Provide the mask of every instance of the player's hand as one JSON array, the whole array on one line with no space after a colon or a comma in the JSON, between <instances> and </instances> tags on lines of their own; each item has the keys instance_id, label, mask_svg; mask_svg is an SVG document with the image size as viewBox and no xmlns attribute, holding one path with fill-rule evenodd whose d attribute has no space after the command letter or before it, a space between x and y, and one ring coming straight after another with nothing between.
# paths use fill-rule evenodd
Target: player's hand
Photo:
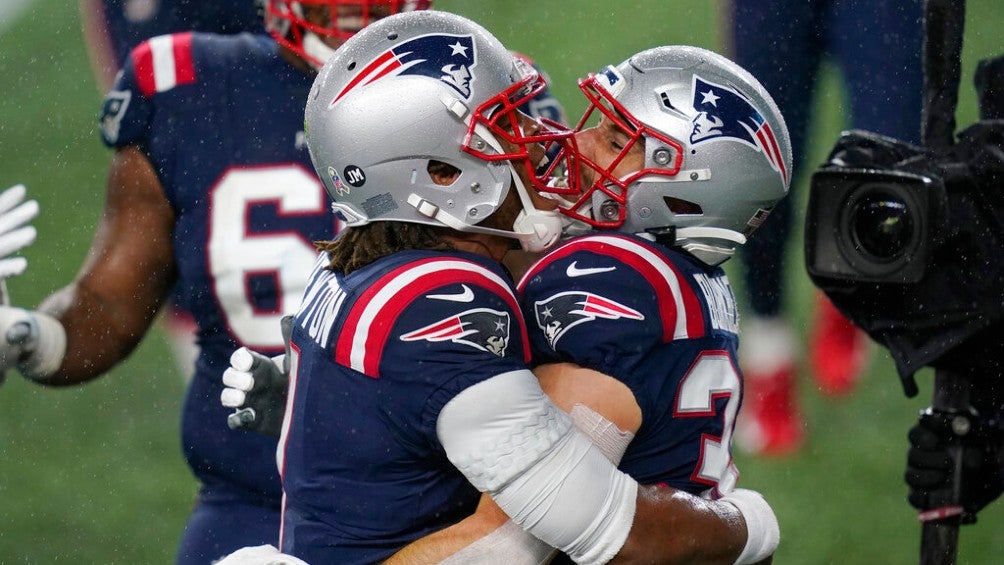
<instances>
[{"instance_id":1,"label":"player's hand","mask_svg":"<svg viewBox=\"0 0 1004 565\"><path fill-rule=\"evenodd\" d=\"M26 225L37 216L39 209L37 201L33 200L25 201L26 191L24 185L15 185L0 193L0 280L5 278L23 273L27 266L27 260L23 257L10 257L33 243L36 237L36 229L30 225Z\"/></svg>"},{"instance_id":2,"label":"player's hand","mask_svg":"<svg viewBox=\"0 0 1004 565\"><path fill-rule=\"evenodd\" d=\"M243 347L232 353L230 361L231 365L223 374L223 383L226 388L221 392L221 403L226 407L235 409L235 413L228 415L228 426L232 429L246 429L279 438L284 417L288 386L288 375L283 366L284 354L271 358Z\"/></svg>"},{"instance_id":3,"label":"player's hand","mask_svg":"<svg viewBox=\"0 0 1004 565\"><path fill-rule=\"evenodd\" d=\"M28 314L26 310L5 306L0 306L0 372L5 372L17 366L23 356L30 355L32 344L37 341L37 335L33 336ZM15 340L6 336L13 333Z\"/></svg>"},{"instance_id":4,"label":"player's hand","mask_svg":"<svg viewBox=\"0 0 1004 565\"><path fill-rule=\"evenodd\" d=\"M908 436L910 444L905 479L909 487L908 499L911 505L925 512L961 504L963 511L963 523L975 523L977 512L1000 495L1004 487L1004 474L1002 442L1004 435L995 422L983 422L975 416L968 417L971 423L969 432L960 436L953 431L952 418L937 414L928 409L922 413L917 424L910 429ZM954 500L952 486L956 475L951 450L961 448L962 463L959 500Z\"/></svg>"},{"instance_id":5,"label":"player's hand","mask_svg":"<svg viewBox=\"0 0 1004 565\"><path fill-rule=\"evenodd\" d=\"M43 381L58 369L62 362L66 344L65 332L59 322L47 314L14 307L0 305L0 373L16 367L27 378L38 381Z\"/></svg>"}]
</instances>

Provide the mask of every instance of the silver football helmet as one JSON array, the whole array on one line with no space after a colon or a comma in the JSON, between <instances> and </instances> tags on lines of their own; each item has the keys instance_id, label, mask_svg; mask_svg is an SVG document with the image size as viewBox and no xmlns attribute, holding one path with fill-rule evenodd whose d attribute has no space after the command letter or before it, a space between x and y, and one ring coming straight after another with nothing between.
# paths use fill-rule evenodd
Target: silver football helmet
<instances>
[{"instance_id":1,"label":"silver football helmet","mask_svg":"<svg viewBox=\"0 0 1004 565\"><path fill-rule=\"evenodd\" d=\"M562 213L595 228L654 233L675 231L675 243L711 266L726 260L764 220L776 202L786 195L790 182L792 162L790 139L783 117L771 97L754 77L727 58L698 47L664 46L640 52L616 67L610 66L578 83L590 104L576 130L587 128L600 116L615 126L624 145L613 162L596 162L577 145L568 147L550 166L547 175L560 177L551 181L549 190L563 195ZM614 170L639 143L644 150L644 166L625 175Z\"/></svg>"},{"instance_id":2,"label":"silver football helmet","mask_svg":"<svg viewBox=\"0 0 1004 565\"><path fill-rule=\"evenodd\" d=\"M397 14L374 22L346 41L319 72L308 99L305 116L308 145L314 165L334 205L350 227L376 221L413 222L517 238L527 250L542 250L558 240L563 217L555 211L537 211L515 167L523 167L532 184L533 172L543 156L543 143L560 143L571 136L570 130L546 129L539 121L525 131L516 108L537 94L546 84L533 67L512 56L496 38L478 24L457 15L436 11L416 11ZM513 185L524 208L510 231L477 225L497 211ZM430 161L441 161L460 170L459 177L447 187L434 183L427 171Z\"/></svg>"}]
</instances>

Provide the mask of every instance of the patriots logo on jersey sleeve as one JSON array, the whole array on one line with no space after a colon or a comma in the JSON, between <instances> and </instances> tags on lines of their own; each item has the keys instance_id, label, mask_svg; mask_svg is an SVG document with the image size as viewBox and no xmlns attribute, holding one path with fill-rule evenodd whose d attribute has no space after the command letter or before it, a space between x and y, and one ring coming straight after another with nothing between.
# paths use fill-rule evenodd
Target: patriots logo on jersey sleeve
<instances>
[{"instance_id":1,"label":"patriots logo on jersey sleeve","mask_svg":"<svg viewBox=\"0 0 1004 565\"><path fill-rule=\"evenodd\" d=\"M479 350L489 352L500 357L504 356L509 340L509 315L505 312L484 308L474 308L399 336L402 341L416 341L423 340L433 342L449 341L473 347Z\"/></svg>"},{"instance_id":2,"label":"patriots logo on jersey sleeve","mask_svg":"<svg viewBox=\"0 0 1004 565\"><path fill-rule=\"evenodd\" d=\"M475 78L472 71L477 65L476 51L473 37L469 35L431 34L414 38L394 46L381 54L360 71L358 75L339 92L328 107L333 107L338 100L356 88L370 84L386 77L414 75L426 76L443 82L451 87L465 99L469 99L471 95L471 84Z\"/></svg>"},{"instance_id":3,"label":"patriots logo on jersey sleeve","mask_svg":"<svg viewBox=\"0 0 1004 565\"><path fill-rule=\"evenodd\" d=\"M551 348L555 350L558 340L574 326L600 318L607 319L619 319L644 320L645 316L638 311L610 299L592 293L569 291L556 294L544 300L534 302L534 308L537 325L544 333Z\"/></svg>"},{"instance_id":4,"label":"patriots logo on jersey sleeve","mask_svg":"<svg viewBox=\"0 0 1004 565\"><path fill-rule=\"evenodd\" d=\"M766 157L774 170L778 171L786 183L789 178L773 130L759 111L740 93L727 87L709 82L695 75L692 90L694 108L698 113L693 122L694 126L690 138L692 144L722 139L738 140L759 149Z\"/></svg>"},{"instance_id":5,"label":"patriots logo on jersey sleeve","mask_svg":"<svg viewBox=\"0 0 1004 565\"><path fill-rule=\"evenodd\" d=\"M121 127L122 121L129 107L132 95L130 91L126 90L113 90L106 96L102 110L101 126L102 132L109 143L116 143L118 139Z\"/></svg>"}]
</instances>

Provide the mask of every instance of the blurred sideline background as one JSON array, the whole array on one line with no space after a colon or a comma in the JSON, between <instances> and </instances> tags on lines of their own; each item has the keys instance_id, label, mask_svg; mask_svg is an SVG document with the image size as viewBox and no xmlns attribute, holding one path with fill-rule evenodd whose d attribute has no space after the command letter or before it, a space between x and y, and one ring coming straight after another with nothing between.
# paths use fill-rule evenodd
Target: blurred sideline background
<instances>
[{"instance_id":1,"label":"blurred sideline background","mask_svg":"<svg viewBox=\"0 0 1004 565\"><path fill-rule=\"evenodd\" d=\"M11 373L0 390L0 563L171 563L196 487L182 459L177 434L183 383L159 325L125 363L96 382L76 389L42 389ZM918 562L920 529L903 484L907 433L919 410L930 403L932 371L918 373L919 397L905 398L888 355L875 345L867 377L849 398L823 399L807 377L798 381L809 432L807 444L796 456L769 461L737 455L741 485L763 491L778 513L783 537L775 564L873 563L902 564ZM85 257L104 199L104 177L111 154L101 145L96 124L101 97L87 60L76 3L54 0L0 0L0 189L22 181L41 205L38 242L26 252L30 270L8 284L15 304L29 307L73 277ZM471 17L493 31L505 44L534 58L550 75L554 90L573 122L584 109L575 79L653 45L680 43L721 50L718 2L567 0L436 0L436 7ZM960 129L977 119L971 75L978 59L1000 54L1004 4L998 0L968 1L958 124ZM958 564L999 564L1004 553L1004 499L982 511L978 524L962 528ZM843 94L831 68L815 103L821 105L810 136L810 164L822 161L843 125ZM791 245L792 312L809 313L813 290L804 271L800 232ZM800 211L804 209L807 170L796 180ZM808 334L806 318L798 326ZM807 375L803 351L802 374Z\"/></svg>"}]
</instances>

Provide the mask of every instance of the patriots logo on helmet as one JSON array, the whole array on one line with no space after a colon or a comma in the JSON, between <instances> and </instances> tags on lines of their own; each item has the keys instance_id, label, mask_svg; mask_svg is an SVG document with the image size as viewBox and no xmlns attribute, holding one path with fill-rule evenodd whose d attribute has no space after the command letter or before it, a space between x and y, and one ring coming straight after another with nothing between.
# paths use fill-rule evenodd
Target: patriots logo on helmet
<instances>
[{"instance_id":1,"label":"patriots logo on helmet","mask_svg":"<svg viewBox=\"0 0 1004 565\"><path fill-rule=\"evenodd\" d=\"M633 309L610 299L588 292L567 291L556 294L544 300L535 302L535 315L538 326L544 333L550 346L554 350L559 339L573 327L599 318L608 319L618 319L645 320L644 315Z\"/></svg>"},{"instance_id":2,"label":"patriots logo on helmet","mask_svg":"<svg viewBox=\"0 0 1004 565\"><path fill-rule=\"evenodd\" d=\"M765 155L774 170L780 173L784 181L788 182L788 175L773 130L761 114L744 95L730 88L710 82L694 75L692 93L693 107L698 113L693 121L694 127L690 137L691 144L695 144L727 138L740 141L757 148Z\"/></svg>"},{"instance_id":3,"label":"patriots logo on helmet","mask_svg":"<svg viewBox=\"0 0 1004 565\"><path fill-rule=\"evenodd\" d=\"M423 340L433 342L449 341L470 346L482 351L486 351L500 357L504 356L509 340L509 317L508 313L485 308L474 308L405 334L399 338L403 341L416 341Z\"/></svg>"},{"instance_id":4,"label":"patriots logo on helmet","mask_svg":"<svg viewBox=\"0 0 1004 565\"><path fill-rule=\"evenodd\" d=\"M344 87L329 105L330 109L337 101L355 88L367 85L386 77L417 75L425 76L444 82L466 99L471 97L471 84L475 78L472 71L477 64L475 44L472 35L430 34L411 39L396 45L381 54L360 71L357 76Z\"/></svg>"}]
</instances>

